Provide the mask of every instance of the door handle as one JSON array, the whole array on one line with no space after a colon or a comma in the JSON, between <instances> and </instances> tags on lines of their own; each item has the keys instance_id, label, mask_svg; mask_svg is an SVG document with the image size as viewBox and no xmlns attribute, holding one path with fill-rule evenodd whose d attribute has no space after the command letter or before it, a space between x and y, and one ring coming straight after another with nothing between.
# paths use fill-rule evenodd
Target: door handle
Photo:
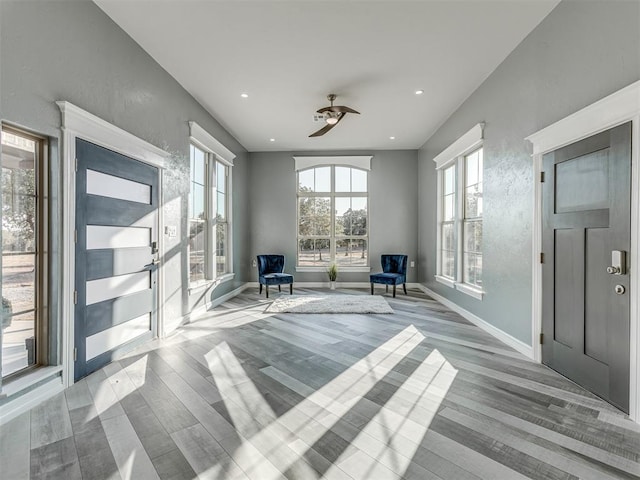
<instances>
[{"instance_id":1,"label":"door handle","mask_svg":"<svg viewBox=\"0 0 640 480\"><path fill-rule=\"evenodd\" d=\"M626 252L621 250L612 250L611 255L611 266L608 266L606 270L608 274L617 275L624 275L626 272Z\"/></svg>"},{"instance_id":2,"label":"door handle","mask_svg":"<svg viewBox=\"0 0 640 480\"><path fill-rule=\"evenodd\" d=\"M154 271L155 270L159 267L160 261L156 259L152 259L152 261L151 263L144 266L143 269L144 270Z\"/></svg>"}]
</instances>

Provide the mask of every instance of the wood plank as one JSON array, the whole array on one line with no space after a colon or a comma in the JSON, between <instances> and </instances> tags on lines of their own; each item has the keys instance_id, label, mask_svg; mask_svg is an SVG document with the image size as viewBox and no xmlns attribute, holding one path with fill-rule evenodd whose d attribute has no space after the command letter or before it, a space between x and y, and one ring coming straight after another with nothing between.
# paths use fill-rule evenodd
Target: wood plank
<instances>
[{"instance_id":1,"label":"wood plank","mask_svg":"<svg viewBox=\"0 0 640 480\"><path fill-rule=\"evenodd\" d=\"M85 378L86 383L91 395L98 414L103 420L117 416L124 415L124 411L103 370L99 370Z\"/></svg>"},{"instance_id":2,"label":"wood plank","mask_svg":"<svg viewBox=\"0 0 640 480\"><path fill-rule=\"evenodd\" d=\"M187 383L175 373L164 375L162 379L172 391L184 403L203 426L221 445L231 457L244 471L248 478L256 480L277 479L285 478L283 474L246 439L241 436L234 428L196 393Z\"/></svg>"},{"instance_id":3,"label":"wood plank","mask_svg":"<svg viewBox=\"0 0 640 480\"><path fill-rule=\"evenodd\" d=\"M152 410L168 434L193 425L197 423L196 419L180 400L170 391L153 370L147 367L148 356L144 356L137 361L124 368L138 391Z\"/></svg>"},{"instance_id":4,"label":"wood plank","mask_svg":"<svg viewBox=\"0 0 640 480\"><path fill-rule=\"evenodd\" d=\"M2 425L0 429L0 465L2 465L2 474L8 479L29 479L30 471L31 430L30 421L31 412L28 411Z\"/></svg>"},{"instance_id":5,"label":"wood plank","mask_svg":"<svg viewBox=\"0 0 640 480\"><path fill-rule=\"evenodd\" d=\"M97 412L93 405L73 409L70 413L78 459L83 477L99 480L105 479L114 480L121 479L116 462L110 449L108 441Z\"/></svg>"},{"instance_id":6,"label":"wood plank","mask_svg":"<svg viewBox=\"0 0 640 480\"><path fill-rule=\"evenodd\" d=\"M155 469L140 440L126 415L121 415L101 420L102 424L121 477L125 480L142 478L151 480L160 478Z\"/></svg>"},{"instance_id":7,"label":"wood plank","mask_svg":"<svg viewBox=\"0 0 640 480\"><path fill-rule=\"evenodd\" d=\"M64 391L67 403L68 410L71 411L77 408L86 407L93 404L93 401L85 379L82 379Z\"/></svg>"},{"instance_id":8,"label":"wood plank","mask_svg":"<svg viewBox=\"0 0 640 480\"><path fill-rule=\"evenodd\" d=\"M66 480L81 480L82 476L76 450L74 437L68 437L57 441L51 442L37 448L31 450L30 463L30 478L34 480L39 479L44 479L63 478Z\"/></svg>"},{"instance_id":9,"label":"wood plank","mask_svg":"<svg viewBox=\"0 0 640 480\"><path fill-rule=\"evenodd\" d=\"M73 436L71 423L64 393L60 393L33 408L31 412L31 449L35 449ZM61 444L63 449L66 451L65 444Z\"/></svg>"}]
</instances>

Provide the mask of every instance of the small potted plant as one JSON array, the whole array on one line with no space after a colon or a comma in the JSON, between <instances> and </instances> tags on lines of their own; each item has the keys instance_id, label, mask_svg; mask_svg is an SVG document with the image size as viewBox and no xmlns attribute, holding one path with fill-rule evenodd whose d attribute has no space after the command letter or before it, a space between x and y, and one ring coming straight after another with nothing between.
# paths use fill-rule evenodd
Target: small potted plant
<instances>
[{"instance_id":1,"label":"small potted plant","mask_svg":"<svg viewBox=\"0 0 640 480\"><path fill-rule=\"evenodd\" d=\"M329 277L330 283L330 289L335 290L335 284L337 277L338 272L338 268L336 264L334 263L329 266L329 267L327 271Z\"/></svg>"}]
</instances>

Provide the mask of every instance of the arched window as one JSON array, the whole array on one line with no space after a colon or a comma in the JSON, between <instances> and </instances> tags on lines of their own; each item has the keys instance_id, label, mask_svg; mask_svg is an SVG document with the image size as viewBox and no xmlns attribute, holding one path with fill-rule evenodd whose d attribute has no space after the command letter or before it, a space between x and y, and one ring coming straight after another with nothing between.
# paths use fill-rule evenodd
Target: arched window
<instances>
[{"instance_id":1,"label":"arched window","mask_svg":"<svg viewBox=\"0 0 640 480\"><path fill-rule=\"evenodd\" d=\"M369 266L368 251L369 228L368 221L368 169L350 165L348 161L332 164L324 164L297 170L297 215L298 221L297 244L297 267L318 267L325 268L334 262L341 269Z\"/></svg>"}]
</instances>

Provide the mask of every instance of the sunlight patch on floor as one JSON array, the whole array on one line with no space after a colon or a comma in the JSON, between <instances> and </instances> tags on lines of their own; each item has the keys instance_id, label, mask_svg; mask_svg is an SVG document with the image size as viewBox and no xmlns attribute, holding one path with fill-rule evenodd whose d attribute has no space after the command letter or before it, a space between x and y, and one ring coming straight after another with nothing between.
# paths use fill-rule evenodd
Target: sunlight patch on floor
<instances>
[{"instance_id":1,"label":"sunlight patch on floor","mask_svg":"<svg viewBox=\"0 0 640 480\"><path fill-rule=\"evenodd\" d=\"M251 465L244 469L249 476L266 480L277 477L295 464L296 473L306 478L318 478L319 474L308 466L301 455L290 448L288 444L302 438L308 450L361 399L425 338L414 326L409 326L350 367L318 390L314 390L271 366L261 371L297 391L306 393L304 400L280 417L276 415L246 373L228 345L223 342L212 349L205 357L217 386L224 399L225 405L237 429L247 440L231 456L241 465ZM325 412L330 412L331 418L320 425L317 420ZM260 444L265 454L255 455L255 448ZM267 473L269 464L275 465L278 470ZM336 472L326 472L331 477Z\"/></svg>"},{"instance_id":2,"label":"sunlight patch on floor","mask_svg":"<svg viewBox=\"0 0 640 480\"><path fill-rule=\"evenodd\" d=\"M347 473L361 475L365 478L379 478L383 474L381 465L395 472L405 472L440 405L454 380L457 371L437 350L433 350L429 355L395 392L379 411L360 432L340 458L335 461L332 468L343 468ZM341 458L348 458L359 449L363 449L371 459L361 458L357 465L352 461L342 462ZM416 439L415 443L406 442L405 439ZM357 466L357 471L351 471L349 466ZM416 389L420 390L419 394L413 393Z\"/></svg>"}]
</instances>

